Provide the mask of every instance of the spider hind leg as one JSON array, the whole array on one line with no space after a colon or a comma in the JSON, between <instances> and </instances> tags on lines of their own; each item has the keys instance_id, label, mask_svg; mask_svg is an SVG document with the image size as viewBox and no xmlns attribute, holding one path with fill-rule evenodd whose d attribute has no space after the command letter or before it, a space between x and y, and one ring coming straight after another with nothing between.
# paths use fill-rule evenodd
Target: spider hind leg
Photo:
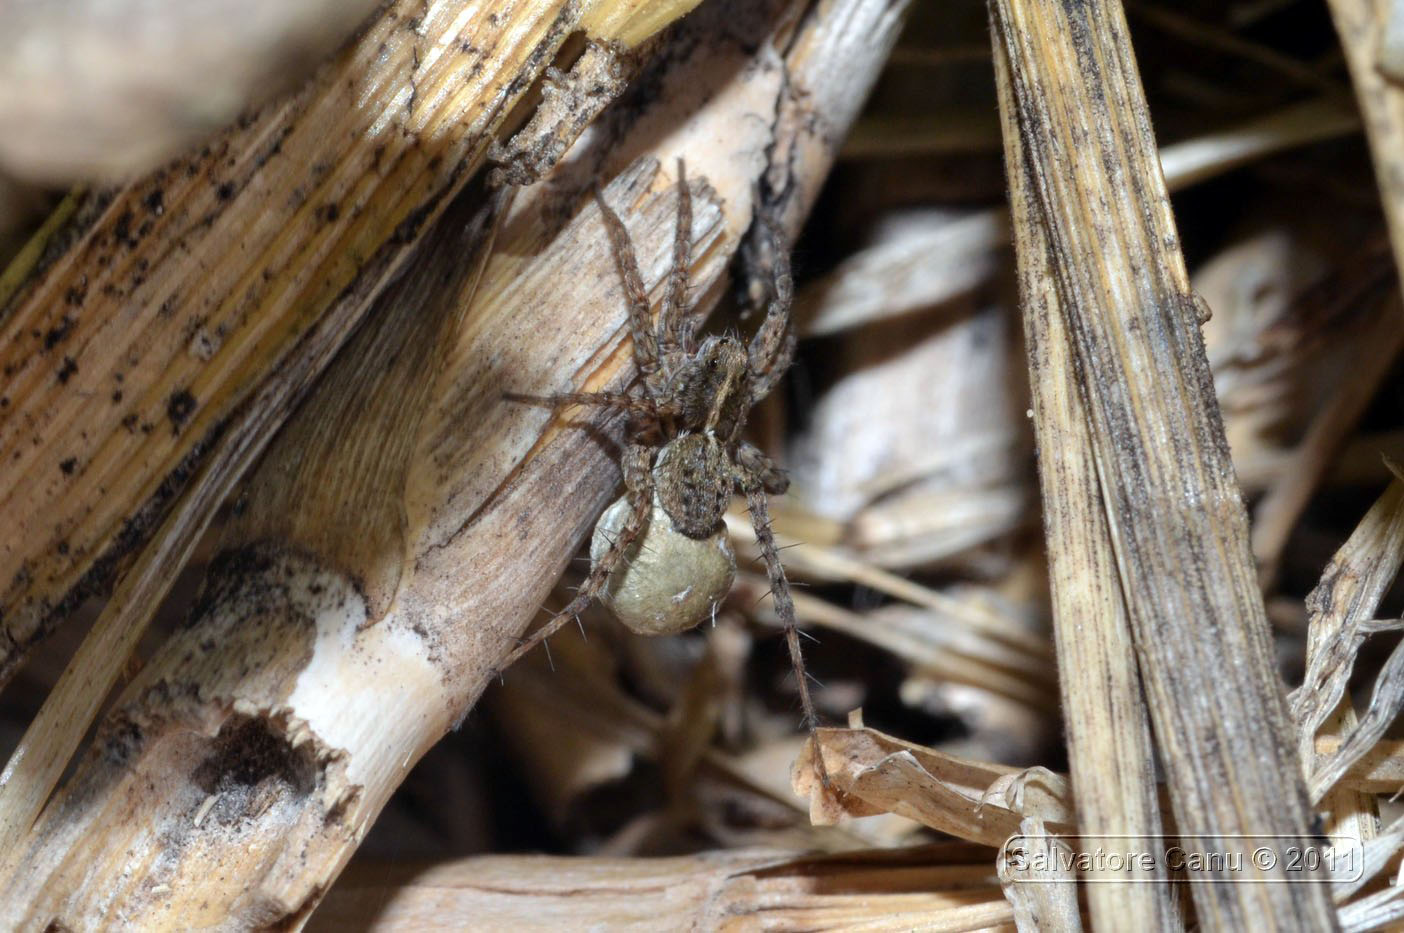
<instances>
[{"instance_id":1,"label":"spider hind leg","mask_svg":"<svg viewBox=\"0 0 1404 933\"><path fill-rule=\"evenodd\" d=\"M626 494L631 509L628 518L569 603L548 621L525 637L500 666L506 668L549 638L582 612L603 593L613 572L621 565L630 547L646 527L652 506L653 490L651 466L652 454L650 448L636 444L630 446L623 459Z\"/></svg>"},{"instance_id":2,"label":"spider hind leg","mask_svg":"<svg viewBox=\"0 0 1404 933\"><path fill-rule=\"evenodd\" d=\"M748 347L749 369L754 380L749 402L753 405L769 394L793 361L796 341L790 322L790 313L793 296L793 286L788 253L783 247L780 232L762 209L755 214L760 237L764 237L773 258L771 296L767 306L765 318Z\"/></svg>"},{"instance_id":3,"label":"spider hind leg","mask_svg":"<svg viewBox=\"0 0 1404 933\"><path fill-rule=\"evenodd\" d=\"M809 734L813 745L815 768L825 789L833 787L819 748L816 734L819 721L809 688L811 679L804 664L799 632L789 585L771 527L767 496L759 476L749 472L742 466L739 479L745 494L759 549L766 567L774 609L782 625L796 681L797 690L801 705L803 726Z\"/></svg>"}]
</instances>

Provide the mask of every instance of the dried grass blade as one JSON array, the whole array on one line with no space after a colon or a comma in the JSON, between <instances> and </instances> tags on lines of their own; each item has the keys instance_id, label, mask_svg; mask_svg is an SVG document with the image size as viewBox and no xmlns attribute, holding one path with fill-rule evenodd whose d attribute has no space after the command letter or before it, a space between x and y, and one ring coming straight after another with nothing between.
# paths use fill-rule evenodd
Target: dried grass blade
<instances>
[{"instance_id":1,"label":"dried grass blade","mask_svg":"<svg viewBox=\"0 0 1404 933\"><path fill-rule=\"evenodd\" d=\"M1049 649L1046 641L1009 619L845 554L837 549L797 541L782 532L776 535L786 565L801 574L812 574L823 578L844 580L867 586L892 597L946 614L975 630L1002 641L1034 657L1047 657ZM755 534L744 517L730 511L725 517L732 538L747 545L754 543Z\"/></svg>"},{"instance_id":2,"label":"dried grass blade","mask_svg":"<svg viewBox=\"0 0 1404 933\"><path fill-rule=\"evenodd\" d=\"M1316 802L1337 782L1350 766L1369 752L1382 737L1404 706L1404 642L1395 647L1379 674L1368 706L1357 725L1346 735L1333 755L1312 773L1309 783L1311 799Z\"/></svg>"},{"instance_id":3,"label":"dried grass blade","mask_svg":"<svg viewBox=\"0 0 1404 933\"><path fill-rule=\"evenodd\" d=\"M1025 771L1007 766L971 761L897 739L871 729L820 729L817 738L818 748L807 746L807 754L823 754L830 777L842 792L839 812L811 813L817 822L831 823L844 816L856 817L891 812L964 839L996 847L1018 831L1021 818L1034 816L1065 832L1071 828L1074 818L1066 778L1043 769ZM796 792L806 794L816 779L805 769L796 768Z\"/></svg>"},{"instance_id":4,"label":"dried grass blade","mask_svg":"<svg viewBox=\"0 0 1404 933\"><path fill-rule=\"evenodd\" d=\"M1314 762L1314 735L1342 699L1357 654L1368 633L1367 629L1382 597L1404 564L1404 481L1395 479L1363 518L1351 536L1330 561L1317 587L1307 596L1306 605L1310 617L1303 684L1289 696L1289 706L1297 727L1299 754L1303 762Z\"/></svg>"},{"instance_id":5,"label":"dried grass blade","mask_svg":"<svg viewBox=\"0 0 1404 933\"><path fill-rule=\"evenodd\" d=\"M1339 903L1345 900L1358 891L1392 862L1404 844L1404 829L1397 820L1382 834L1376 838L1364 841L1362 848L1359 875L1352 878L1345 878L1332 883L1332 897Z\"/></svg>"},{"instance_id":6,"label":"dried grass blade","mask_svg":"<svg viewBox=\"0 0 1404 933\"><path fill-rule=\"evenodd\" d=\"M1030 379L1054 627L1070 764L1081 832L1150 839L1164 832L1149 721L1135 659L1126 597L1121 590L1110 525L1106 516L1090 424L1075 374L1074 353L1051 268L1047 235L1036 217L1038 208L1017 123L1007 53L996 44L994 59L1006 144L1006 158ZM1087 899L1094 924L1108 929L1123 922L1141 929L1176 929L1182 925L1167 886L1092 875Z\"/></svg>"},{"instance_id":7,"label":"dried grass blade","mask_svg":"<svg viewBox=\"0 0 1404 933\"><path fill-rule=\"evenodd\" d=\"M995 0L996 32L1008 56L1019 129L1055 280L1077 359L1108 521L1152 722L1176 817L1189 845L1214 846L1217 836L1257 833L1308 840L1311 817L1271 651L1269 628L1248 545L1248 522L1228 453L1201 336L1197 304L1190 290L1122 9L1117 2L1043 3ZM1192 888L1199 921L1208 928L1330 929L1335 916L1327 892L1311 884L1243 884L1243 876L1205 868ZM1286 880L1280 865L1262 875Z\"/></svg>"},{"instance_id":8,"label":"dried grass blade","mask_svg":"<svg viewBox=\"0 0 1404 933\"><path fill-rule=\"evenodd\" d=\"M956 221L945 215L909 229L889 243L876 244L845 259L832 273L802 290L796 301L795 320L802 336L827 335L946 302L984 281L997 266L996 251L1008 243L1010 221L1004 208L976 211ZM1241 124L1166 146L1159 154L1168 189L1181 190L1284 150L1357 132L1361 124L1355 110L1334 97L1324 97L1297 104Z\"/></svg>"},{"instance_id":9,"label":"dried grass blade","mask_svg":"<svg viewBox=\"0 0 1404 933\"><path fill-rule=\"evenodd\" d=\"M1392 885L1340 908L1339 919L1342 933L1365 933L1369 931L1392 928L1404 920L1404 878L1396 877Z\"/></svg>"},{"instance_id":10,"label":"dried grass blade","mask_svg":"<svg viewBox=\"0 0 1404 933\"><path fill-rule=\"evenodd\" d=\"M427 865L375 862L352 866L309 925L310 930L340 931L351 927L377 931L440 928L538 930L583 929L652 930L661 926L703 930L747 929L881 931L921 930L936 933L996 928L1013 922L1012 910L1001 894L991 865L967 844L950 842L902 851L876 851L817 857L755 847L666 858L576 858L533 856L483 856Z\"/></svg>"}]
</instances>

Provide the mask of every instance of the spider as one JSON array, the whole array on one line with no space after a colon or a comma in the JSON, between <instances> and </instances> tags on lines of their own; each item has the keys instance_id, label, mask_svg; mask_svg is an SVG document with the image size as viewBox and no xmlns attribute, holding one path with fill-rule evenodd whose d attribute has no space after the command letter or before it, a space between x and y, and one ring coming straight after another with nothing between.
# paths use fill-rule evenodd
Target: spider
<instances>
[{"instance_id":1,"label":"spider","mask_svg":"<svg viewBox=\"0 0 1404 933\"><path fill-rule=\"evenodd\" d=\"M748 345L734 335L707 336L698 343L686 305L691 254L691 196L682 159L678 161L678 209L672 259L662 306L655 326L628 231L596 186L595 193L628 303L628 318L640 380L635 391L513 397L556 406L589 405L625 411L631 416L630 436L622 461L626 495L601 517L592 546L592 570L568 605L523 641L505 661L509 665L556 632L598 598L610 603L625 624L644 634L681 632L703 621L729 589L735 568L722 518L735 489L745 496L770 583L774 609L781 622L796 675L805 728L812 734L818 722L808 686L789 587L770 526L767 496L785 493L789 478L758 448L741 437L750 409L770 393L792 361L796 341L789 327L792 284L787 257L774 226L758 213L757 219L775 257L773 289L762 324ZM678 589L668 562L673 554L706 567L699 594L689 584ZM626 592L634 597L629 607L620 597Z\"/></svg>"}]
</instances>

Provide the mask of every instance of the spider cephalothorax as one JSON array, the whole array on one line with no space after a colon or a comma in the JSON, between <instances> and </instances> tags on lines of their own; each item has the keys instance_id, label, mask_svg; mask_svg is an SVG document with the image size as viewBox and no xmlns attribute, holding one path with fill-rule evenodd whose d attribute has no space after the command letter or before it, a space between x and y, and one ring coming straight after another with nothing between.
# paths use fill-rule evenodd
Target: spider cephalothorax
<instances>
[{"instance_id":1,"label":"spider cephalothorax","mask_svg":"<svg viewBox=\"0 0 1404 933\"><path fill-rule=\"evenodd\" d=\"M701 347L678 368L668 381L664 392L675 406L677 427L685 431L703 431L725 444L734 443L752 406L757 400L750 397L754 380L745 346L735 336L706 337Z\"/></svg>"},{"instance_id":2,"label":"spider cephalothorax","mask_svg":"<svg viewBox=\"0 0 1404 933\"><path fill-rule=\"evenodd\" d=\"M750 343L729 335L696 340L685 302L691 256L691 200L683 164L678 162L678 221L671 268L661 310L655 324L629 238L622 222L596 191L596 197L623 283L640 382L636 390L625 393L571 393L541 399L553 405L582 404L603 406L629 412L632 432L622 461L626 494L607 509L597 526L591 549L592 570L569 605L525 640L507 660L510 664L601 597L630 628L650 635L688 630L714 613L730 587L735 567L722 516L735 491L745 495L770 580L776 613L784 625L797 676L806 724L813 728L815 717L803 669L789 588L769 525L767 494L783 494L789 481L759 448L740 438L751 408L768 394L791 362L795 343L788 324L792 288L786 253L778 247L776 230L763 218L758 218L762 234L770 238L775 260L773 293L763 322Z\"/></svg>"}]
</instances>

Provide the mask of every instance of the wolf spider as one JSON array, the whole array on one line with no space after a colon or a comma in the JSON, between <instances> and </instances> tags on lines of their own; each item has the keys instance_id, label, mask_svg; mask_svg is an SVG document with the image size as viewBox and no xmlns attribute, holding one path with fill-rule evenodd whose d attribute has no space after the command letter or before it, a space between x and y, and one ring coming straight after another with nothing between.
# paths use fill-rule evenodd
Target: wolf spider
<instances>
[{"instance_id":1,"label":"wolf spider","mask_svg":"<svg viewBox=\"0 0 1404 933\"><path fill-rule=\"evenodd\" d=\"M796 341L789 326L792 283L786 254L770 221L756 215L774 253L774 287L764 320L748 346L734 335L707 336L698 343L686 304L691 256L691 199L683 163L679 159L677 225L666 289L656 327L627 229L596 187L595 193L623 285L641 391L561 394L537 398L515 397L557 406L591 405L627 412L631 417L630 439L622 461L628 512L569 605L525 639L505 661L509 665L575 618L595 599L608 596L612 576L626 568L629 550L646 534L652 543L649 520L664 515L672 527L664 531L699 541L726 541L723 516L735 488L744 495L769 577L774 608L782 623L796 675L805 728L812 732L818 724L805 673L790 591L770 526L767 496L785 493L789 478L759 449L741 437L750 410L773 389L792 360ZM692 628L704 619L705 613L646 628L650 634ZM725 551L731 562L724 589L728 588L735 560Z\"/></svg>"}]
</instances>

